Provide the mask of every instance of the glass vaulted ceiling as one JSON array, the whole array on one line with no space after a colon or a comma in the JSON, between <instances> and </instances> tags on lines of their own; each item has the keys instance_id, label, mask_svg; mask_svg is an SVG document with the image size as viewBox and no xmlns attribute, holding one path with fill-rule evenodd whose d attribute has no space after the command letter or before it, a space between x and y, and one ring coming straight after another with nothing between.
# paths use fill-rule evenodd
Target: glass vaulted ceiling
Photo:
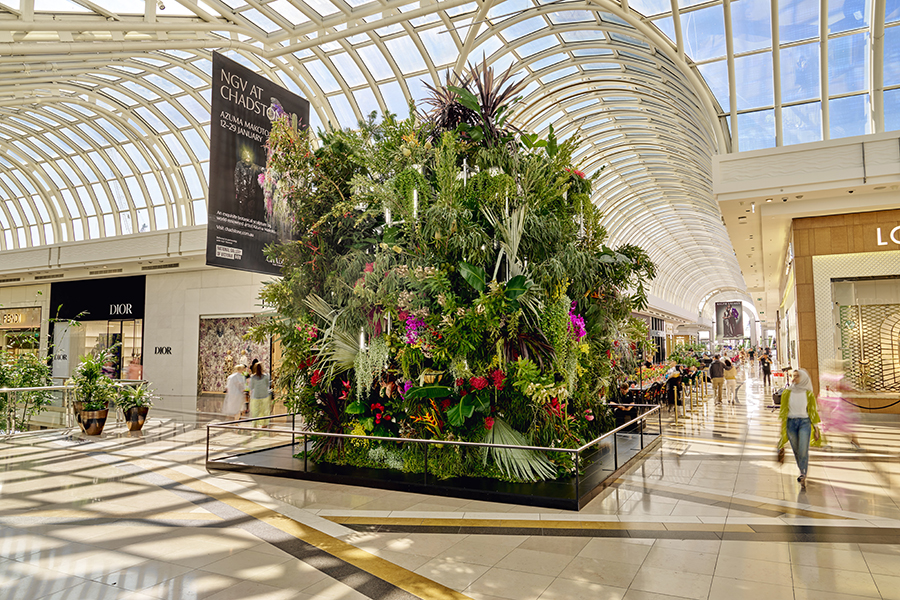
<instances>
[{"instance_id":1,"label":"glass vaulted ceiling","mask_svg":"<svg viewBox=\"0 0 900 600\"><path fill-rule=\"evenodd\" d=\"M219 50L311 100L313 125L351 126L371 111L406 113L408 100L425 96L424 83L436 83L447 68L460 69L484 56L499 70L511 65L529 82L515 120L526 129L545 133L551 123L560 136L581 135L578 157L589 174L603 168L595 196L614 242L640 243L660 267L651 292L674 304L691 308L718 291L746 289L711 190L712 155L900 128L900 0L745 0L701 2L690 0L517 0L474 2L466 0L61 0L0 0L0 251L199 224L206 221L211 50Z\"/></svg>"}]
</instances>

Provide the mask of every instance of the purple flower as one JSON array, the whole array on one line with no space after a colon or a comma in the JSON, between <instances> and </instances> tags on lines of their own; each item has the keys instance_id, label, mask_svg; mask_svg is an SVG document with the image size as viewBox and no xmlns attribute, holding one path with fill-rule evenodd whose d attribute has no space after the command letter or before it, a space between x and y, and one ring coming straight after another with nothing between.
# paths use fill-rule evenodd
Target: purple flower
<instances>
[{"instance_id":1,"label":"purple flower","mask_svg":"<svg viewBox=\"0 0 900 600\"><path fill-rule=\"evenodd\" d=\"M575 302L572 302L569 315L570 316L569 331L572 334L579 340L586 336L586 331L584 317L575 313Z\"/></svg>"},{"instance_id":2,"label":"purple flower","mask_svg":"<svg viewBox=\"0 0 900 600\"><path fill-rule=\"evenodd\" d=\"M420 336L420 332L426 327L425 323L422 319L412 315L410 315L406 320L406 331L402 339L408 344L415 344L418 340Z\"/></svg>"}]
</instances>

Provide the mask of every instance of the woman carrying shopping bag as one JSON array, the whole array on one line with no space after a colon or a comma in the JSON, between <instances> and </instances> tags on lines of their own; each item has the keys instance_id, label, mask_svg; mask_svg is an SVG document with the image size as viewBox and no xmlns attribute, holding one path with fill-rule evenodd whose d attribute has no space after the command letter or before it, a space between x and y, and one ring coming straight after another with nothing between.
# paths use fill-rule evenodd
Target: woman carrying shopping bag
<instances>
[{"instance_id":1,"label":"woman carrying shopping bag","mask_svg":"<svg viewBox=\"0 0 900 600\"><path fill-rule=\"evenodd\" d=\"M806 488L810 445L818 447L823 445L825 441L818 425L821 421L810 377L804 369L798 369L792 373L792 384L782 394L780 413L781 425L781 434L778 446L778 461L783 461L785 444L789 441L800 472L798 479L802 488Z\"/></svg>"}]
</instances>

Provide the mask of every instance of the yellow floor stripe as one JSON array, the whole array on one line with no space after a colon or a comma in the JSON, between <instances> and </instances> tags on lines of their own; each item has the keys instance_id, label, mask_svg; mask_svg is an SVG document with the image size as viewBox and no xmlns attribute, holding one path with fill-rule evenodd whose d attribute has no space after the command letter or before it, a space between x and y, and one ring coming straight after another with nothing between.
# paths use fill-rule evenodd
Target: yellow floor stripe
<instances>
[{"instance_id":1,"label":"yellow floor stripe","mask_svg":"<svg viewBox=\"0 0 900 600\"><path fill-rule=\"evenodd\" d=\"M394 564L388 561L287 517L276 512L205 482L173 470L154 466L153 471L232 507L260 521L264 522L309 544L409 593L421 598L440 600L471 600L468 596Z\"/></svg>"}]
</instances>

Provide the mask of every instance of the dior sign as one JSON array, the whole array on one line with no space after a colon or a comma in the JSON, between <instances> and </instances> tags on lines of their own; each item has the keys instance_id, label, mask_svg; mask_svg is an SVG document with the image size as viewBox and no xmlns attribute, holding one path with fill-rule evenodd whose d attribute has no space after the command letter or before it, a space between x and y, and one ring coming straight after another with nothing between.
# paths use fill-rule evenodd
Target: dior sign
<instances>
[{"instance_id":1,"label":"dior sign","mask_svg":"<svg viewBox=\"0 0 900 600\"><path fill-rule=\"evenodd\" d=\"M889 234L889 240L896 244L900 246L900 225L892 229ZM877 230L877 245L882 246L888 245L888 241L884 241L882 235L882 228L878 227Z\"/></svg>"},{"instance_id":2,"label":"dior sign","mask_svg":"<svg viewBox=\"0 0 900 600\"><path fill-rule=\"evenodd\" d=\"M111 304L109 313L111 316L118 315L133 315L132 308L132 304L128 303L128 304L123 303L121 304Z\"/></svg>"}]
</instances>

